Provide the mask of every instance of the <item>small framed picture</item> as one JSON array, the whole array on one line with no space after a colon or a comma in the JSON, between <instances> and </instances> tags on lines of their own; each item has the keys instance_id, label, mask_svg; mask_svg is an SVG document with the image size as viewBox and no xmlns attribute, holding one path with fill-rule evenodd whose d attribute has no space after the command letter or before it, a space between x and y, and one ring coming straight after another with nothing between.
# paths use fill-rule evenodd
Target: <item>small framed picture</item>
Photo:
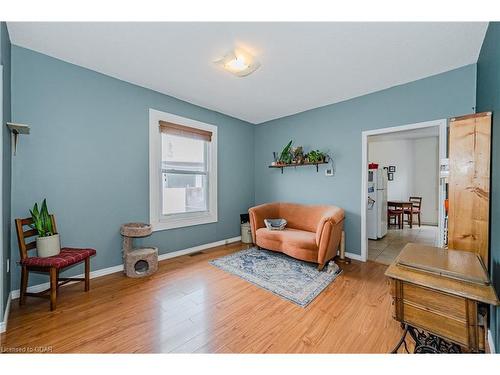
<instances>
[{"instance_id":1,"label":"small framed picture","mask_svg":"<svg viewBox=\"0 0 500 375\"><path fill-rule=\"evenodd\" d=\"M388 171L393 173L396 172L396 166L389 166L388 169Z\"/></svg>"},{"instance_id":2,"label":"small framed picture","mask_svg":"<svg viewBox=\"0 0 500 375\"><path fill-rule=\"evenodd\" d=\"M393 181L394 179L394 173L390 172L388 174L388 181Z\"/></svg>"}]
</instances>

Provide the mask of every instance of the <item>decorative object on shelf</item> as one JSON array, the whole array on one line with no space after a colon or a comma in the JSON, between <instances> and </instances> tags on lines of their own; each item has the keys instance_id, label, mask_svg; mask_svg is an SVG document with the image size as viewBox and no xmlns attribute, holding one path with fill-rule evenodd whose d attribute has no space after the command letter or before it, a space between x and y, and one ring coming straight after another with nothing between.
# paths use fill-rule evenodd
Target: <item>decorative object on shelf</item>
<instances>
[{"instance_id":1,"label":"decorative object on shelf","mask_svg":"<svg viewBox=\"0 0 500 375\"><path fill-rule=\"evenodd\" d=\"M28 135L30 132L30 128L28 125L15 123L7 122L7 126L12 133L13 135L13 154L16 155L17 146L18 140L18 135L23 134Z\"/></svg>"},{"instance_id":2,"label":"decorative object on shelf","mask_svg":"<svg viewBox=\"0 0 500 375\"><path fill-rule=\"evenodd\" d=\"M292 148L292 152L293 156L292 163L299 164L303 164L305 157L304 159L303 147L301 146L297 146L299 147Z\"/></svg>"},{"instance_id":3,"label":"decorative object on shelf","mask_svg":"<svg viewBox=\"0 0 500 375\"><path fill-rule=\"evenodd\" d=\"M327 164L332 160L332 168L326 176L333 176L333 161L329 155L325 152L322 152L318 150L313 150L306 154L304 152L303 146L292 147L293 140L290 140L280 153L273 152L273 158L274 160L268 168L280 168L283 174L283 168L287 167L291 167L311 165L315 165L318 173L319 169L319 164Z\"/></svg>"},{"instance_id":4,"label":"decorative object on shelf","mask_svg":"<svg viewBox=\"0 0 500 375\"><path fill-rule=\"evenodd\" d=\"M55 233L52 220L48 212L46 199L44 199L39 210L37 202L30 212L33 223L29 226L36 231L38 235L36 242L37 256L41 258L49 257L57 255L60 253L60 239L59 234Z\"/></svg>"},{"instance_id":5,"label":"decorative object on shelf","mask_svg":"<svg viewBox=\"0 0 500 375\"><path fill-rule=\"evenodd\" d=\"M277 152L273 152L273 160L272 165L274 165L278 164L279 160L279 157Z\"/></svg>"},{"instance_id":6,"label":"decorative object on shelf","mask_svg":"<svg viewBox=\"0 0 500 375\"><path fill-rule=\"evenodd\" d=\"M393 173L396 172L396 166L389 166L388 169L388 171Z\"/></svg>"},{"instance_id":7,"label":"decorative object on shelf","mask_svg":"<svg viewBox=\"0 0 500 375\"><path fill-rule=\"evenodd\" d=\"M158 270L158 248L154 247L133 248L133 238L146 237L152 234L152 227L150 224L142 223L129 223L121 225L121 233L123 237L123 247L124 273L129 277L136 278L149 276Z\"/></svg>"},{"instance_id":8,"label":"decorative object on shelf","mask_svg":"<svg viewBox=\"0 0 500 375\"><path fill-rule=\"evenodd\" d=\"M394 179L394 173L390 172L388 172L388 181L393 181Z\"/></svg>"}]
</instances>

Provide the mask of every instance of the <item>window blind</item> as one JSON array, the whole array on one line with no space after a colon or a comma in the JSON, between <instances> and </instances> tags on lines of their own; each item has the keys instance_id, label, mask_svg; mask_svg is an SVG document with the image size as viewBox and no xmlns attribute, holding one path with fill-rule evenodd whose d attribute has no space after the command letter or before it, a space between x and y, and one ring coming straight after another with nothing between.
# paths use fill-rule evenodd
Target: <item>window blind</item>
<instances>
[{"instance_id":1,"label":"window blind","mask_svg":"<svg viewBox=\"0 0 500 375\"><path fill-rule=\"evenodd\" d=\"M210 131L199 129L173 123L160 120L159 122L160 132L183 137L187 138L205 140L203 141L211 142L212 136L212 132Z\"/></svg>"}]
</instances>

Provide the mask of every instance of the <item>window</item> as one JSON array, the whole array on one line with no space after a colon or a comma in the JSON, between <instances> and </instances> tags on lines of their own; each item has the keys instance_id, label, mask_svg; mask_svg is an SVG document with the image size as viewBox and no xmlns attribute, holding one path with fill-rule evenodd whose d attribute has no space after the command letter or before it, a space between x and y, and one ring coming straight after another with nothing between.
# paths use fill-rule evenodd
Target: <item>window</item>
<instances>
[{"instance_id":1,"label":"window","mask_svg":"<svg viewBox=\"0 0 500 375\"><path fill-rule=\"evenodd\" d=\"M217 175L216 171L217 157L217 128L212 125L154 110L150 110L150 220L154 230L160 230L208 223L217 221Z\"/></svg>"}]
</instances>

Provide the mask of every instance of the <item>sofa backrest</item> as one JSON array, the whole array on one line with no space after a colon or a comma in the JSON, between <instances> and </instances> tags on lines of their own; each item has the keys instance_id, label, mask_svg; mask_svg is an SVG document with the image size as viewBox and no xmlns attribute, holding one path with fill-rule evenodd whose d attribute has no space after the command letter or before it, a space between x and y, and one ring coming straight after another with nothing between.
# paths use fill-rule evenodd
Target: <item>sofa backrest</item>
<instances>
[{"instance_id":1,"label":"sofa backrest","mask_svg":"<svg viewBox=\"0 0 500 375\"><path fill-rule=\"evenodd\" d=\"M319 223L326 215L331 216L337 221L343 220L344 215L343 210L337 207L328 205L305 205L293 203L289 203L279 202L279 217L288 220L287 228L291 228L313 232L316 232Z\"/></svg>"}]
</instances>

